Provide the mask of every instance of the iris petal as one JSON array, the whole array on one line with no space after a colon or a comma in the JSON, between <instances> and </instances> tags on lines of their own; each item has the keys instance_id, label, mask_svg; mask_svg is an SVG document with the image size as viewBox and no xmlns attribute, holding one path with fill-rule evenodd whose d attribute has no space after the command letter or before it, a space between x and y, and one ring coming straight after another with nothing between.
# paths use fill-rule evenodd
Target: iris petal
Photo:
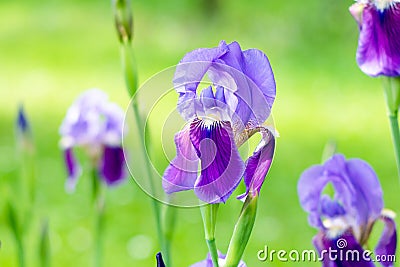
<instances>
[{"instance_id":1,"label":"iris petal","mask_svg":"<svg viewBox=\"0 0 400 267\"><path fill-rule=\"evenodd\" d=\"M380 255L382 259L383 254L384 255L388 257L385 258L388 259L396 254L397 240L397 234L395 221L391 217L382 215L381 218L385 225L383 231L377 246L375 250L375 255ZM394 265L393 258L392 259L392 260L383 261L379 262L384 266L387 267L392 266Z\"/></svg>"},{"instance_id":2,"label":"iris petal","mask_svg":"<svg viewBox=\"0 0 400 267\"><path fill-rule=\"evenodd\" d=\"M320 254L322 258L323 267L373 267L375 266L369 256L365 253L363 249L354 236L349 232L347 232L340 236L334 239L329 239L324 233L320 232L313 239L314 245ZM329 254L329 251L334 252Z\"/></svg>"},{"instance_id":3,"label":"iris petal","mask_svg":"<svg viewBox=\"0 0 400 267\"><path fill-rule=\"evenodd\" d=\"M379 11L374 5L370 3L363 10L362 19L358 19L360 26L360 33L357 54L357 61L362 71L371 76L377 76L381 75L390 76L400 76L400 3L393 3L393 6L387 8Z\"/></svg>"},{"instance_id":4,"label":"iris petal","mask_svg":"<svg viewBox=\"0 0 400 267\"><path fill-rule=\"evenodd\" d=\"M163 177L163 183L162 183L164 191L168 194L174 193L175 192L193 189L197 176L199 162L199 158L197 157L196 152L191 142L189 132L189 127L179 132L175 136L175 141L177 154L165 171Z\"/></svg>"},{"instance_id":5,"label":"iris petal","mask_svg":"<svg viewBox=\"0 0 400 267\"><path fill-rule=\"evenodd\" d=\"M265 129L261 132L262 134L262 139L258 147L251 157L247 160L244 175L244 181L247 189L245 194L238 197L240 199L244 199L249 193L252 195L258 195L260 191L261 187L270 168L272 161L274 153L275 147L275 138L271 132Z\"/></svg>"},{"instance_id":6,"label":"iris petal","mask_svg":"<svg viewBox=\"0 0 400 267\"><path fill-rule=\"evenodd\" d=\"M358 226L364 228L372 221L376 220L379 216L383 207L382 192L380 184L373 169L364 161L357 159L346 160L343 155L335 155L322 165L315 165L303 172L298 184L298 192L301 205L309 214L309 221L312 226L322 229L324 228L321 222L320 197L323 190L328 183L332 183L335 190L334 200L341 204L344 209L349 216L354 219Z\"/></svg>"},{"instance_id":7,"label":"iris petal","mask_svg":"<svg viewBox=\"0 0 400 267\"><path fill-rule=\"evenodd\" d=\"M215 122L208 124L202 120L196 119L190 124L190 138L201 161L201 176L196 180L195 187L195 193L200 200L209 203L214 203L225 202L240 182L244 169L244 164L240 157L239 153L235 144L231 127L229 122Z\"/></svg>"},{"instance_id":8,"label":"iris petal","mask_svg":"<svg viewBox=\"0 0 400 267\"><path fill-rule=\"evenodd\" d=\"M68 148L64 150L64 159L67 170L68 176L66 183L66 188L67 192L73 192L75 189L75 185L76 187L77 180L81 173L81 170L79 165L74 155L73 150L72 148Z\"/></svg>"},{"instance_id":9,"label":"iris petal","mask_svg":"<svg viewBox=\"0 0 400 267\"><path fill-rule=\"evenodd\" d=\"M125 160L123 151L122 147L117 147L105 146L104 148L102 161L100 170L103 178L107 185L114 185L121 181L124 177L125 173Z\"/></svg>"}]
</instances>

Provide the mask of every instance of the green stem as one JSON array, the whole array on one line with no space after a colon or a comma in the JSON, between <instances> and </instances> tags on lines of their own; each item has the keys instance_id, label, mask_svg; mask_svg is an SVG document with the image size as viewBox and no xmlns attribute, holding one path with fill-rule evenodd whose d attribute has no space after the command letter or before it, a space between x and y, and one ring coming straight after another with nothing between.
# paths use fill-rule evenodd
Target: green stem
<instances>
[{"instance_id":1,"label":"green stem","mask_svg":"<svg viewBox=\"0 0 400 267\"><path fill-rule=\"evenodd\" d=\"M246 199L244 204L240 215L233 232L226 257L224 267L237 267L241 259L250 237L255 221L257 210L258 195L254 196L249 194Z\"/></svg>"},{"instance_id":2,"label":"green stem","mask_svg":"<svg viewBox=\"0 0 400 267\"><path fill-rule=\"evenodd\" d=\"M97 169L93 167L92 172L92 185L94 205L95 210L94 229L95 233L94 254L94 267L101 267L103 259L103 235L104 221L105 203L104 196L101 183L98 174Z\"/></svg>"},{"instance_id":3,"label":"green stem","mask_svg":"<svg viewBox=\"0 0 400 267\"><path fill-rule=\"evenodd\" d=\"M151 195L154 196L155 194L155 187L154 182L152 178L152 174L151 167L147 158L145 143L146 142L143 130L144 128L144 124L140 115L138 105L135 98L132 102L133 111L134 111L135 120L137 124L139 135L140 141L143 146L140 150L144 154L142 155L146 162L145 166L148 177L148 180L150 185ZM162 252L163 252L163 256L166 266L170 266L170 260L168 248L169 245L167 244L162 228L160 203L152 196L152 205L154 213L157 233Z\"/></svg>"},{"instance_id":4,"label":"green stem","mask_svg":"<svg viewBox=\"0 0 400 267\"><path fill-rule=\"evenodd\" d=\"M206 240L207 244L211 257L214 267L218 267L219 266L218 259L218 252L216 244L215 239L209 240L208 239Z\"/></svg>"},{"instance_id":5,"label":"green stem","mask_svg":"<svg viewBox=\"0 0 400 267\"><path fill-rule=\"evenodd\" d=\"M391 128L392 138L394 145L395 154L397 166L399 177L400 179L400 131L399 127L398 118L397 114L395 115L389 115L390 124Z\"/></svg>"},{"instance_id":6,"label":"green stem","mask_svg":"<svg viewBox=\"0 0 400 267\"><path fill-rule=\"evenodd\" d=\"M24 250L23 243L21 238L17 238L16 236L16 242L18 251L18 255L19 265L20 267L24 267L25 265L25 255Z\"/></svg>"},{"instance_id":7,"label":"green stem","mask_svg":"<svg viewBox=\"0 0 400 267\"><path fill-rule=\"evenodd\" d=\"M49 231L49 227L48 222L47 220L42 223L41 228L40 240L39 247L39 266L44 267L50 267L50 250Z\"/></svg>"},{"instance_id":8,"label":"green stem","mask_svg":"<svg viewBox=\"0 0 400 267\"><path fill-rule=\"evenodd\" d=\"M18 259L19 267L24 267L25 265L25 252L22 237L22 233L21 233L19 225L16 211L13 205L9 202L8 205L7 214L9 226L10 226L14 237L18 255Z\"/></svg>"},{"instance_id":9,"label":"green stem","mask_svg":"<svg viewBox=\"0 0 400 267\"><path fill-rule=\"evenodd\" d=\"M393 142L394 146L395 154L399 178L400 178L400 132L398 120L398 114L400 103L400 78L396 77L383 77L383 85L385 94L385 98L386 102L392 137Z\"/></svg>"},{"instance_id":10,"label":"green stem","mask_svg":"<svg viewBox=\"0 0 400 267\"><path fill-rule=\"evenodd\" d=\"M130 39L124 39L121 44L121 54L125 77L126 86L131 97L133 97L137 90L138 85L137 80L137 76L136 65L134 59L133 51ZM145 166L150 186L151 194L153 197L155 194L155 187L154 182L152 178L152 172L151 167L147 158L146 149L146 143L144 132L144 128L145 126L140 113L137 101L137 98L133 98L132 105L141 145L142 156L145 162ZM159 202L154 198L152 198L152 206L154 213L157 233L159 241L160 246L163 253L163 257L167 266L170 266L170 259L167 242L163 232L161 218L161 210Z\"/></svg>"},{"instance_id":11,"label":"green stem","mask_svg":"<svg viewBox=\"0 0 400 267\"><path fill-rule=\"evenodd\" d=\"M215 239L215 233L217 217L217 213L219 205L220 204L209 204L201 207L201 212L204 226L205 236L208 248L214 267L219 267L218 258L218 252Z\"/></svg>"},{"instance_id":12,"label":"green stem","mask_svg":"<svg viewBox=\"0 0 400 267\"><path fill-rule=\"evenodd\" d=\"M169 265L166 266L172 266L171 254L170 249L170 245L172 242L174 232L176 224L177 218L177 208L176 208L172 206L167 206L165 210L164 218L165 222L164 226L165 240L165 253L167 257L165 262Z\"/></svg>"}]
</instances>

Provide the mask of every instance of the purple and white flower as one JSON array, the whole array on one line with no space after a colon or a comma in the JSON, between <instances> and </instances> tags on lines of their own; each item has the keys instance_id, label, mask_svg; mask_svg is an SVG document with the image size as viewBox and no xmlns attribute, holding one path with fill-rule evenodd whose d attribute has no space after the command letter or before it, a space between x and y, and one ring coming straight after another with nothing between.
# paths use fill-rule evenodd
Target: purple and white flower
<instances>
[{"instance_id":1,"label":"purple and white flower","mask_svg":"<svg viewBox=\"0 0 400 267\"><path fill-rule=\"evenodd\" d=\"M208 254L206 260L196 263L190 266L191 267L213 267L213 263L210 254ZM225 262L225 260L226 256L219 252L218 253L218 262L220 266L224 266ZM237 267L246 267L246 264L242 261L241 260Z\"/></svg>"},{"instance_id":2,"label":"purple and white flower","mask_svg":"<svg viewBox=\"0 0 400 267\"><path fill-rule=\"evenodd\" d=\"M400 76L400 1L396 0L359 0L350 7L350 11L353 16L359 25L360 31L359 41L356 59L358 64L362 71L371 76L377 76L381 75L388 76Z\"/></svg>"},{"instance_id":3,"label":"purple and white flower","mask_svg":"<svg viewBox=\"0 0 400 267\"><path fill-rule=\"evenodd\" d=\"M170 194L180 191L193 189L197 197L204 202L211 203L225 202L239 184L243 175L247 190L242 199L248 194L254 195L258 194L271 164L275 146L275 140L273 132L263 125L269 116L275 98L276 88L274 77L268 58L261 50L251 49L243 51L236 41L228 45L222 40L217 48L201 48L187 53L177 66L174 79L174 87L179 96L177 108L181 115L187 122L186 126L175 135L177 154L165 171L163 178L163 187L166 193ZM262 140L253 155L244 163L239 154L238 147L248 140L256 131L262 134ZM208 84L204 89L198 89L202 83ZM204 77L208 76L209 82L203 82ZM200 164L200 176L198 174Z\"/></svg>"},{"instance_id":4,"label":"purple and white flower","mask_svg":"<svg viewBox=\"0 0 400 267\"><path fill-rule=\"evenodd\" d=\"M60 144L64 152L64 158L68 173L68 178L66 186L69 191L74 190L77 180L81 172L79 165L74 155L74 148L79 147L85 151L92 164L98 171L101 177L107 185L114 185L121 181L125 176L125 160L122 145L122 136L124 116L123 110L116 104L109 102L108 97L104 92L98 89L91 89L81 94L68 110L60 128L60 135L62 136Z\"/></svg>"},{"instance_id":5,"label":"purple and white flower","mask_svg":"<svg viewBox=\"0 0 400 267\"><path fill-rule=\"evenodd\" d=\"M314 165L303 172L298 183L298 192L300 203L304 210L308 212L308 217L310 225L318 229L319 233L314 237L313 242L319 252L330 250L344 250L344 255L348 255L347 251L359 251L359 259L343 258L338 257L334 260L325 254L323 265L325 267L354 266L375 266L370 258L362 257L364 251L363 246L367 243L374 224L381 219L385 225L384 229L375 251L376 255L395 255L397 243L396 229L393 212L384 210L382 191L379 181L373 169L365 161L358 159L351 159L347 160L341 155L335 155L322 165ZM323 192L328 185L332 185L334 190L333 198ZM380 262L384 266L393 266L393 261ZM344 241L345 247L340 245L340 241Z\"/></svg>"}]
</instances>

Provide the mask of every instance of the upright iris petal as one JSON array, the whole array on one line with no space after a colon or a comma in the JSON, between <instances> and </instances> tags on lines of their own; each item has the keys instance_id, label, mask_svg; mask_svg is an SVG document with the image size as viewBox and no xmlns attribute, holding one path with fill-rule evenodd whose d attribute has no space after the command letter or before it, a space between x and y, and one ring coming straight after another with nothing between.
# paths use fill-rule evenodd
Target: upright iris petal
<instances>
[{"instance_id":1,"label":"upright iris petal","mask_svg":"<svg viewBox=\"0 0 400 267\"><path fill-rule=\"evenodd\" d=\"M261 132L263 136L270 136L271 132L263 126L269 115L275 98L275 80L268 59L262 51L255 49L242 51L237 41L228 45L222 40L217 48L201 48L186 54L176 68L174 80L174 87L179 96L177 108L181 115L187 122L188 126L175 136L177 155L166 169L163 179L163 188L167 194L193 189L197 197L206 203L214 203L225 202L241 181L241 177L245 174L245 181L249 191L259 191L271 163L275 144L274 138L263 138L259 148L248 162L248 168L245 172L245 165L239 154L238 149L254 132ZM205 88L199 89L205 76L210 80ZM200 166L200 175L197 174Z\"/></svg>"},{"instance_id":2,"label":"upright iris petal","mask_svg":"<svg viewBox=\"0 0 400 267\"><path fill-rule=\"evenodd\" d=\"M376 249L377 255L394 255L396 248L396 231L393 216L387 216L383 209L383 203L382 190L378 179L374 171L366 162L359 159L346 160L343 155L335 155L322 165L315 165L304 171L300 178L298 185L298 192L302 208L309 213L309 224L320 231L314 238L314 244L318 251L336 249L338 240L345 240L347 246L339 248L346 251L351 250L363 251L363 247L367 242L373 226L377 220L383 220L386 226ZM334 263L331 259L325 258L323 262L325 267L354 266L374 266L370 260L365 258L357 262L338 258ZM322 192L330 183L333 187L335 192L332 198ZM387 265L383 266L392 266L392 262Z\"/></svg>"},{"instance_id":3,"label":"upright iris petal","mask_svg":"<svg viewBox=\"0 0 400 267\"><path fill-rule=\"evenodd\" d=\"M350 6L350 11L359 25L360 33L357 54L357 62L362 71L371 76L377 76L381 75L388 76L400 76L400 3L395 0L378 0L360 1Z\"/></svg>"},{"instance_id":4,"label":"upright iris petal","mask_svg":"<svg viewBox=\"0 0 400 267\"><path fill-rule=\"evenodd\" d=\"M124 177L125 160L122 148L122 134L124 115L123 110L115 104L108 101L108 97L105 93L98 89L93 89L85 92L76 100L68 110L60 129L61 139L61 146L64 151L64 158L68 173L67 189L70 191L74 189L77 179L80 174L80 168L74 156L73 149L79 147L85 151L92 165L96 168L106 184L113 185L121 181Z\"/></svg>"}]
</instances>

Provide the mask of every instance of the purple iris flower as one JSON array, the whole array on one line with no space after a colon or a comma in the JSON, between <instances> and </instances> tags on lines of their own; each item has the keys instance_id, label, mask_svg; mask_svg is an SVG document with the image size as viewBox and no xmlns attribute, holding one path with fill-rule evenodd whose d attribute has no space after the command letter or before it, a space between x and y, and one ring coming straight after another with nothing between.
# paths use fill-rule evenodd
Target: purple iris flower
<instances>
[{"instance_id":1,"label":"purple iris flower","mask_svg":"<svg viewBox=\"0 0 400 267\"><path fill-rule=\"evenodd\" d=\"M121 181L125 176L125 161L122 146L122 136L124 116L123 110L117 105L108 101L108 96L102 91L98 89L91 89L81 94L68 110L60 128L61 140L61 146L64 151L64 158L68 173L68 179L66 185L68 191L74 190L77 180L80 175L81 171L74 154L73 148L77 147L82 148L86 153L90 160L92 165L97 169L101 177L107 185L114 185Z\"/></svg>"},{"instance_id":2,"label":"purple iris flower","mask_svg":"<svg viewBox=\"0 0 400 267\"><path fill-rule=\"evenodd\" d=\"M400 76L400 2L397 0L359 0L350 7L350 11L353 16L359 25L360 31L359 41L357 53L357 62L362 71L371 76L377 76L381 75L388 76Z\"/></svg>"},{"instance_id":3,"label":"purple iris flower","mask_svg":"<svg viewBox=\"0 0 400 267\"><path fill-rule=\"evenodd\" d=\"M196 263L190 266L191 267L213 267L213 263L210 254L208 254L206 260ZM218 256L219 264L220 266L224 266L226 256L219 252L218 251ZM242 261L241 260L237 267L246 267L246 264Z\"/></svg>"},{"instance_id":4,"label":"purple iris flower","mask_svg":"<svg viewBox=\"0 0 400 267\"><path fill-rule=\"evenodd\" d=\"M367 242L376 220L382 220L385 226L375 251L376 255L384 256L395 255L397 242L396 229L393 212L383 209L383 203L382 190L378 179L373 169L365 161L358 159L351 159L347 160L341 155L335 155L322 165L313 166L303 172L298 183L298 192L302 208L309 213L309 224L318 229L319 233L314 237L313 242L317 250L321 253L330 249L343 251L343 255L348 255L347 251L357 251L360 258L342 257L333 258L325 254L323 262L323 267L356 266L374 266L369 256L365 258L363 247ZM333 198L323 193L325 188L330 184L335 192ZM393 261L381 261L382 266L393 266Z\"/></svg>"},{"instance_id":5,"label":"purple iris flower","mask_svg":"<svg viewBox=\"0 0 400 267\"><path fill-rule=\"evenodd\" d=\"M188 122L183 129L175 135L177 154L165 171L163 178L163 189L169 194L180 191L193 189L197 197L201 200L208 203L216 203L225 202L239 184L243 175L248 191L240 197L245 198L247 194L255 195L259 192L272 161L275 145L274 135L264 124L268 117L275 98L276 88L274 77L268 58L262 51L255 49L242 51L237 41L230 44L221 41L218 47L197 49L185 55L176 68L174 79L174 87L179 96L177 108L181 115ZM256 132L261 133L262 139L256 150L245 165L239 154L238 147L247 141ZM199 89L202 83L206 83L205 88ZM210 81L202 81L207 76Z\"/></svg>"}]
</instances>

